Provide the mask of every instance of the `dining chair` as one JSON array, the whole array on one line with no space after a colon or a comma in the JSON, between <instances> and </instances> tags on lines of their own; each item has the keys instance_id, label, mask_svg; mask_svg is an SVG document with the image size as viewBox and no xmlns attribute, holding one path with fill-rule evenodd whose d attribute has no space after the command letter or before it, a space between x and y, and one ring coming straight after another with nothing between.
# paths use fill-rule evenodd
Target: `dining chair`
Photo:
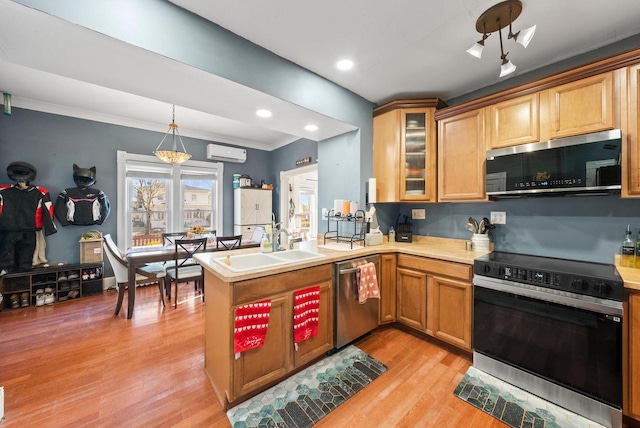
<instances>
[{"instance_id":1,"label":"dining chair","mask_svg":"<svg viewBox=\"0 0 640 428\"><path fill-rule=\"evenodd\" d=\"M177 239L182 239L186 236L186 232L165 232L161 234L162 236L162 241L163 245L174 245L174 241Z\"/></svg>"},{"instance_id":2,"label":"dining chair","mask_svg":"<svg viewBox=\"0 0 640 428\"><path fill-rule=\"evenodd\" d=\"M234 236L220 236L216 237L216 248L224 250L230 250L239 248L241 243L242 235L236 235Z\"/></svg>"},{"instance_id":3,"label":"dining chair","mask_svg":"<svg viewBox=\"0 0 640 428\"><path fill-rule=\"evenodd\" d=\"M202 301L204 301L204 276L202 267L192 258L195 253L206 250L207 238L196 238L194 239L176 239L174 243L174 266L166 268L166 275L169 282L168 287L170 288L172 283L175 284L173 293L174 307L177 308L178 302L178 284L193 281L195 282L195 291L199 289L202 296Z\"/></svg>"},{"instance_id":4,"label":"dining chair","mask_svg":"<svg viewBox=\"0 0 640 428\"><path fill-rule=\"evenodd\" d=\"M119 315L125 292L130 285L128 282L128 264L125 258L125 254L119 249L109 234L103 236L103 245L105 252L113 270L118 290L118 297L114 315ZM134 286L141 284L157 283L160 294L160 300L165 307L164 296L165 272L163 267L155 264L140 267L136 269L136 277Z\"/></svg>"}]
</instances>

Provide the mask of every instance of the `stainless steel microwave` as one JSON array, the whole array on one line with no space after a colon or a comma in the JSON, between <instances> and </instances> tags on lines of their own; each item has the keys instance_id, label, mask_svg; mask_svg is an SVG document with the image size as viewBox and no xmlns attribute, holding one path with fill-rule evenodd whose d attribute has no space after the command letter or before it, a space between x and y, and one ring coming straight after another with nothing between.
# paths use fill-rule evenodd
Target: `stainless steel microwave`
<instances>
[{"instance_id":1,"label":"stainless steel microwave","mask_svg":"<svg viewBox=\"0 0 640 428\"><path fill-rule=\"evenodd\" d=\"M486 151L486 193L492 199L515 197L581 194L615 193L621 190L621 130L607 131Z\"/></svg>"}]
</instances>

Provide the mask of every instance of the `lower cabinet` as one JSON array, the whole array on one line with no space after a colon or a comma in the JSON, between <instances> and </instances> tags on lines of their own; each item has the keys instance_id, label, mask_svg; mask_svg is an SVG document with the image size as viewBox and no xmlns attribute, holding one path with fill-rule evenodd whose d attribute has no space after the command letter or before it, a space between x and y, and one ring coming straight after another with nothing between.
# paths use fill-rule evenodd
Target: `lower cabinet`
<instances>
[{"instance_id":1,"label":"lower cabinet","mask_svg":"<svg viewBox=\"0 0 640 428\"><path fill-rule=\"evenodd\" d=\"M399 267L397 270L397 321L422 332L426 332L427 296L427 277L426 273Z\"/></svg>"},{"instance_id":2,"label":"lower cabinet","mask_svg":"<svg viewBox=\"0 0 640 428\"><path fill-rule=\"evenodd\" d=\"M395 254L381 254L381 277L379 282L380 288L379 324L384 324L394 322L396 321L396 297L397 293L396 288L396 274L397 266Z\"/></svg>"},{"instance_id":3,"label":"lower cabinet","mask_svg":"<svg viewBox=\"0 0 640 428\"><path fill-rule=\"evenodd\" d=\"M427 322L427 329L434 336L460 348L471 351L471 330L472 286L469 282L430 274L427 284L428 289Z\"/></svg>"},{"instance_id":4,"label":"lower cabinet","mask_svg":"<svg viewBox=\"0 0 640 428\"><path fill-rule=\"evenodd\" d=\"M246 398L287 377L295 370L333 349L333 303L332 266L328 264L320 266L233 283L225 283L208 271L204 272L207 301L205 312L205 369L211 380L217 396L225 407ZM233 332L235 320L235 307L271 299L268 328L263 346L245 351L236 358L233 347ZM298 344L297 350L294 344L293 315L294 311L294 292L316 285L320 285L319 323L317 335Z\"/></svg>"},{"instance_id":5,"label":"lower cabinet","mask_svg":"<svg viewBox=\"0 0 640 428\"><path fill-rule=\"evenodd\" d=\"M628 344L626 358L628 362L627 373L627 386L626 390L627 394L625 414L634 418L640 420L640 293L631 292L628 299L627 326Z\"/></svg>"},{"instance_id":6,"label":"lower cabinet","mask_svg":"<svg viewBox=\"0 0 640 428\"><path fill-rule=\"evenodd\" d=\"M472 266L464 264L407 255L398 255L397 282L397 321L412 328L428 334L462 349L471 351L472 277Z\"/></svg>"}]
</instances>

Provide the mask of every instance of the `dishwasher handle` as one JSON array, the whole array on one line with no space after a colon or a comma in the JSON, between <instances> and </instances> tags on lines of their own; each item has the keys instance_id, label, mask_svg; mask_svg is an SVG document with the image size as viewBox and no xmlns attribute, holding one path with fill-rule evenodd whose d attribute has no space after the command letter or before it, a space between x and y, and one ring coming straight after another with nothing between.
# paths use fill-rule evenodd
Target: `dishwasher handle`
<instances>
[{"instance_id":1,"label":"dishwasher handle","mask_svg":"<svg viewBox=\"0 0 640 428\"><path fill-rule=\"evenodd\" d=\"M362 265L358 265L358 266L350 268L344 268L346 269L340 268L338 270L338 274L340 275L349 274L357 272ZM376 266L376 271L378 268L379 262L377 261L373 261L373 262Z\"/></svg>"},{"instance_id":2,"label":"dishwasher handle","mask_svg":"<svg viewBox=\"0 0 640 428\"><path fill-rule=\"evenodd\" d=\"M341 269L338 271L339 275L348 274L356 272L359 270L359 267L353 267L355 268Z\"/></svg>"}]
</instances>

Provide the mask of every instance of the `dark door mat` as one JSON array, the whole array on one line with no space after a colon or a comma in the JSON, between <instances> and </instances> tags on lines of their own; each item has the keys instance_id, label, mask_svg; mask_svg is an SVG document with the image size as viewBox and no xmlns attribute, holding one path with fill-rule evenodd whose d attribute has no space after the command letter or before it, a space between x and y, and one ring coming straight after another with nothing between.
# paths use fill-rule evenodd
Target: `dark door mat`
<instances>
[{"instance_id":1,"label":"dark door mat","mask_svg":"<svg viewBox=\"0 0 640 428\"><path fill-rule=\"evenodd\" d=\"M472 366L468 370L454 391L454 395L510 426L514 428L603 428L603 426L518 388L510 384L481 371Z\"/></svg>"},{"instance_id":2,"label":"dark door mat","mask_svg":"<svg viewBox=\"0 0 640 428\"><path fill-rule=\"evenodd\" d=\"M297 428L310 427L387 370L386 366L356 347L352 345L283 381L277 385L227 411L227 415L231 424L235 428L272 427Z\"/></svg>"}]
</instances>

